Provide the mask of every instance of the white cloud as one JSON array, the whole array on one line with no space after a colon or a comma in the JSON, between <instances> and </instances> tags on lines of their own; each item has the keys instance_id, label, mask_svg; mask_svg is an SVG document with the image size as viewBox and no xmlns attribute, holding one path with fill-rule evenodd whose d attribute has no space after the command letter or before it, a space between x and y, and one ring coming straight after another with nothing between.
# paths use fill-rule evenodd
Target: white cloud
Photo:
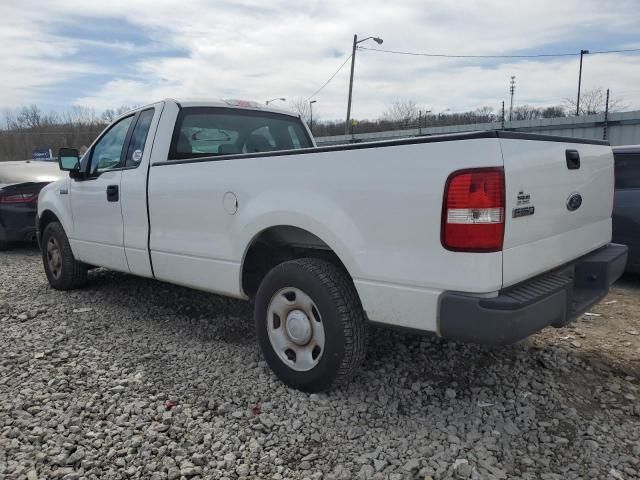
<instances>
[{"instance_id":1,"label":"white cloud","mask_svg":"<svg viewBox=\"0 0 640 480\"><path fill-rule=\"evenodd\" d=\"M42 11L30 12L28 16L23 14L23 10L18 4L4 3L0 7L0 16L3 20L3 26L0 30L0 43L2 50L0 57L0 104L4 107L13 107L21 104L41 102L46 95L45 90L55 83L62 82L74 76L92 71L92 67L84 62L72 63L65 62L65 57L75 53L76 49L71 40L35 31L40 21L46 20Z\"/></svg>"},{"instance_id":2,"label":"white cloud","mask_svg":"<svg viewBox=\"0 0 640 480\"><path fill-rule=\"evenodd\" d=\"M23 33L29 24L81 21L90 24L104 18L122 19L160 45L188 52L183 57L164 57L151 54L143 61L112 72L114 78L96 86L95 92L75 99L75 103L101 108L144 103L166 97L236 97L262 100L279 96L292 98L309 96L332 74L350 52L352 33L383 36L385 49L474 54L501 54L516 51L566 50L565 44L590 43L583 47L594 49L608 36L635 31L640 19L640 12L635 1L569 0L565 1L505 2L496 0L447 2L427 1L386 2L378 0L344 2L336 0L295 2L280 0L163 1L141 0L98 2L63 0L44 3L27 1L9 9L21 36L0 34L1 44L17 53L10 54L10 62L18 66L9 79L0 78L0 103L12 105L23 104L55 94L56 86L97 67L63 60L85 43L48 34L30 36ZM516 103L555 104L576 93L577 59L573 57L543 61L507 61L503 63L408 57L359 50L357 55L353 110L353 117L377 117L393 97L409 97L433 111L470 109L485 105L497 108L502 99L507 100L509 75L517 75ZM590 56L585 58L584 88L602 85L624 93L627 105L640 107L637 79L640 73L638 56ZM318 96L314 112L323 119L341 118L345 115L349 65ZM136 50L130 41L108 40L114 49ZM45 77L33 78L32 72L39 64L51 72ZM625 45L638 43L627 39Z\"/></svg>"}]
</instances>

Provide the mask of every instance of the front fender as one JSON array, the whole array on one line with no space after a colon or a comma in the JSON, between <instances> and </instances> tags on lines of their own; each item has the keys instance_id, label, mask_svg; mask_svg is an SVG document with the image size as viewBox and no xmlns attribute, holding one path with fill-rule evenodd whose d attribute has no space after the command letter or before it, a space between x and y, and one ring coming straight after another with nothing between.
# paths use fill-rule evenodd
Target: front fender
<instances>
[{"instance_id":1,"label":"front fender","mask_svg":"<svg viewBox=\"0 0 640 480\"><path fill-rule=\"evenodd\" d=\"M38 221L43 218L45 212L50 212L58 218L69 238L73 237L73 222L70 199L71 195L70 188L70 179L66 178L47 185L41 190L38 199L38 211L37 215Z\"/></svg>"}]
</instances>

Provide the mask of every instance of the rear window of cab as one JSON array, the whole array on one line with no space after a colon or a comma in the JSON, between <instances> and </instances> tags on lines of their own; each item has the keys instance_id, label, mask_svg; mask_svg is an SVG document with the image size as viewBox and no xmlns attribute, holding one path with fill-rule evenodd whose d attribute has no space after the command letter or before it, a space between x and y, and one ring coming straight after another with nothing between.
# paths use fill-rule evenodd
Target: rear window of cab
<instances>
[{"instance_id":1,"label":"rear window of cab","mask_svg":"<svg viewBox=\"0 0 640 480\"><path fill-rule=\"evenodd\" d=\"M249 153L254 153L311 148L313 144L300 118L269 112L219 107L187 107L180 110L172 138L169 160Z\"/></svg>"}]
</instances>

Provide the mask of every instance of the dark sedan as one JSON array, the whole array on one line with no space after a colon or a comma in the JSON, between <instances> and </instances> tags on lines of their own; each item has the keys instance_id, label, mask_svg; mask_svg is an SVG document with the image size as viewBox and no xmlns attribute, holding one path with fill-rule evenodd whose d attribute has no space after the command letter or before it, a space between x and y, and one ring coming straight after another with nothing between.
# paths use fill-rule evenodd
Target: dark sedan
<instances>
[{"instance_id":1,"label":"dark sedan","mask_svg":"<svg viewBox=\"0 0 640 480\"><path fill-rule=\"evenodd\" d=\"M30 241L35 239L35 218L37 210L38 194L45 185L62 177L62 173L59 169L58 163L34 161L12 161L10 162L0 162L0 250L6 249L12 242L21 241Z\"/></svg>"},{"instance_id":2,"label":"dark sedan","mask_svg":"<svg viewBox=\"0 0 640 480\"><path fill-rule=\"evenodd\" d=\"M628 258L627 271L640 273L640 145L630 146L614 147L616 186L616 196L613 214L613 241L628 245Z\"/></svg>"}]
</instances>

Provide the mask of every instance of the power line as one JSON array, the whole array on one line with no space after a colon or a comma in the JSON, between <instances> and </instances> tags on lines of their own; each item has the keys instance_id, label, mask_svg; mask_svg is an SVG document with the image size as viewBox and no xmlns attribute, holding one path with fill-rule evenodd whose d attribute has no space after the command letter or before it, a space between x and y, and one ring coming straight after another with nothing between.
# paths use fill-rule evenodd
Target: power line
<instances>
[{"instance_id":1,"label":"power line","mask_svg":"<svg viewBox=\"0 0 640 480\"><path fill-rule=\"evenodd\" d=\"M422 53L414 52L398 51L381 49L364 47L357 47L360 49L379 52L413 56L435 57L454 58L526 58L549 57L574 56L580 54L571 53L549 54L521 55L464 55L442 54Z\"/></svg>"},{"instance_id":2,"label":"power line","mask_svg":"<svg viewBox=\"0 0 640 480\"><path fill-rule=\"evenodd\" d=\"M496 58L532 58L555 57L560 57L579 56L580 52L574 53L561 53L539 54L502 55L467 55L447 54L425 53L401 51L390 50L375 48L363 47L359 46L358 49L378 52L395 54L413 56L452 58L483 58L487 59ZM590 54L628 53L631 52L640 52L640 48L636 49L628 49L599 51L591 51Z\"/></svg>"},{"instance_id":3,"label":"power line","mask_svg":"<svg viewBox=\"0 0 640 480\"><path fill-rule=\"evenodd\" d=\"M635 48L637 49L621 49L617 50L599 51L591 51L590 54L600 54L619 53L640 52L640 48Z\"/></svg>"},{"instance_id":4,"label":"power line","mask_svg":"<svg viewBox=\"0 0 640 480\"><path fill-rule=\"evenodd\" d=\"M311 95L305 99L305 103L311 99L315 96L323 89L328 85L344 66L351 58L352 55L349 55L331 77L317 90Z\"/></svg>"}]
</instances>

